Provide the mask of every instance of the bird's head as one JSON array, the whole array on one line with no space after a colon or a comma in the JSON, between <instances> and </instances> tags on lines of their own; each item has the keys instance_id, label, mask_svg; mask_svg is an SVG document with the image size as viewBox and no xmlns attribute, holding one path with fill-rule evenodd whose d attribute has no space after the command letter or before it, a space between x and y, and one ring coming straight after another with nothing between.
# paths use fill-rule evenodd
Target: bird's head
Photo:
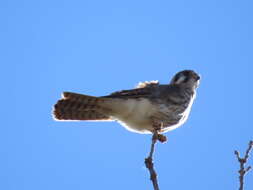
<instances>
[{"instance_id":1,"label":"bird's head","mask_svg":"<svg viewBox=\"0 0 253 190\"><path fill-rule=\"evenodd\" d=\"M195 72L191 70L183 70L185 71L181 71L176 74L172 79L170 84L175 84L180 85L178 84L182 85L181 84L192 88L195 89L197 88L199 84L200 76Z\"/></svg>"}]
</instances>

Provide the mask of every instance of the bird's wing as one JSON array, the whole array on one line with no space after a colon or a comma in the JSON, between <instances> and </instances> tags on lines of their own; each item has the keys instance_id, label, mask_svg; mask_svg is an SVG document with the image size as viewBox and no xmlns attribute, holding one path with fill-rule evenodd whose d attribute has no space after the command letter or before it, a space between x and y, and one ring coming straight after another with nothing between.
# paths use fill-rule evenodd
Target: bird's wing
<instances>
[{"instance_id":1,"label":"bird's wing","mask_svg":"<svg viewBox=\"0 0 253 190\"><path fill-rule=\"evenodd\" d=\"M132 89L130 90L124 90L115 92L107 96L103 96L103 98L138 98L149 97L151 96L153 91L154 91L154 87L152 86L148 86L148 87Z\"/></svg>"},{"instance_id":2,"label":"bird's wing","mask_svg":"<svg viewBox=\"0 0 253 190\"><path fill-rule=\"evenodd\" d=\"M145 82L139 82L139 83L136 87L136 88L128 90L117 91L107 96L103 96L103 98L135 98L150 97L156 88L157 87L159 86L159 82L157 81L147 81Z\"/></svg>"}]
</instances>

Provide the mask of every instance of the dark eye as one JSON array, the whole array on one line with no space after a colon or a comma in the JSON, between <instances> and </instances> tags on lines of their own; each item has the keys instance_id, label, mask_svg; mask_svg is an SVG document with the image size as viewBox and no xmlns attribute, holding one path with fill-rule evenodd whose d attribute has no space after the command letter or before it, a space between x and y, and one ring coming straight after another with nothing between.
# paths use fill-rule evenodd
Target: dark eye
<instances>
[{"instance_id":1,"label":"dark eye","mask_svg":"<svg viewBox=\"0 0 253 190\"><path fill-rule=\"evenodd\" d=\"M181 82L186 83L188 81L191 75L191 72L189 71L185 71L181 74L184 76L184 80Z\"/></svg>"},{"instance_id":2,"label":"dark eye","mask_svg":"<svg viewBox=\"0 0 253 190\"><path fill-rule=\"evenodd\" d=\"M190 77L186 76L183 82L185 83L188 82L189 78Z\"/></svg>"}]
</instances>

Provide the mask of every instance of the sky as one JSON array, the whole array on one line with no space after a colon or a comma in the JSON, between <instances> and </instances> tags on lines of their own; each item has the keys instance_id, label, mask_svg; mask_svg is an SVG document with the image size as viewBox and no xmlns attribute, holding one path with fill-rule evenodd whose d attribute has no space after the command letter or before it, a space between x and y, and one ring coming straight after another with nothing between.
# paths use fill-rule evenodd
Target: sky
<instances>
[{"instance_id":1,"label":"sky","mask_svg":"<svg viewBox=\"0 0 253 190\"><path fill-rule=\"evenodd\" d=\"M166 85L176 72L186 69L193 69L201 75L201 81L189 119L183 126L166 134L169 141L165 144L157 144L154 161L158 176L160 189L203 189L207 190L220 189L238 189L238 173L239 165L234 154L234 150L245 151L250 139L253 139L252 108L253 89L251 72L253 68L253 22L252 1L216 0L209 1L191 0L167 1L163 0L153 1L147 0L129 1L75 0L71 1L59 0L9 0L0 2L0 26L1 100L0 165L0 189L9 190L48 190L119 189L123 190L136 189L152 189L149 174L144 165L144 159L149 153L151 136L138 134L127 131L116 122L57 122L52 119L51 114L52 107L59 98L63 90L97 96L107 95L114 91L133 88L140 81L158 80ZM245 176L245 190L253 189L253 171ZM253 165L253 154L248 164Z\"/></svg>"}]
</instances>

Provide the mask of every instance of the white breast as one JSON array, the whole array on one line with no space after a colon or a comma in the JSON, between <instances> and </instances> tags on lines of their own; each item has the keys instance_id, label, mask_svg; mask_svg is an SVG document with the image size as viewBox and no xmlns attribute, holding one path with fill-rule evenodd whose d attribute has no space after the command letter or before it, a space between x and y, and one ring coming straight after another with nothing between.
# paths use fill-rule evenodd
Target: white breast
<instances>
[{"instance_id":1,"label":"white breast","mask_svg":"<svg viewBox=\"0 0 253 190\"><path fill-rule=\"evenodd\" d=\"M134 132L141 133L150 133L150 130L152 130L152 124L150 121L150 117L156 110L155 106L150 103L150 101L144 98L140 98L142 99L135 99L119 100L114 103L115 112L116 113L112 116L121 123L127 129Z\"/></svg>"}]
</instances>

